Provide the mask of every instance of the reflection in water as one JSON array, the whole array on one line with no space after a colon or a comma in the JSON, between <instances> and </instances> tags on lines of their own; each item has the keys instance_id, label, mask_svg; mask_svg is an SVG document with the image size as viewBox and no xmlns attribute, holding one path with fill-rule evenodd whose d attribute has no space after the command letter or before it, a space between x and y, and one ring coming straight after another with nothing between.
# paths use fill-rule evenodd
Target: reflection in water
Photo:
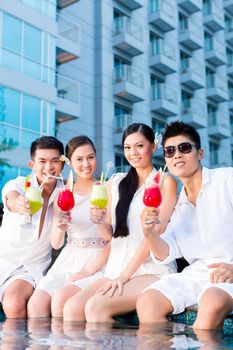
<instances>
[{"instance_id":1,"label":"reflection in water","mask_svg":"<svg viewBox=\"0 0 233 350\"><path fill-rule=\"evenodd\" d=\"M221 331L194 331L191 326L177 323L172 323L142 324L138 327L120 323L110 324L100 324L77 322L65 322L61 319L57 318L52 319L48 318L42 318L40 319L31 319L27 320L7 319L0 322L0 346L1 350L31 349L35 350L50 349L54 350L71 349L94 350L138 350L175 349L179 350L188 349L200 349L204 350L233 349L233 331L225 333Z\"/></svg>"}]
</instances>

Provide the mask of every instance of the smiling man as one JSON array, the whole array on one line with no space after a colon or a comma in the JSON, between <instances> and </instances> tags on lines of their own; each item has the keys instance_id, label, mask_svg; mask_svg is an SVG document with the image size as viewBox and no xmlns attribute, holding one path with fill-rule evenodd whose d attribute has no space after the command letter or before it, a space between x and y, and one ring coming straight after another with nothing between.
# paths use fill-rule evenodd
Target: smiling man
<instances>
[{"instance_id":1,"label":"smiling man","mask_svg":"<svg viewBox=\"0 0 233 350\"><path fill-rule=\"evenodd\" d=\"M27 163L32 170L32 175L29 181L24 177L19 177L8 182L4 187L2 193L2 198L4 205L4 213L2 223L0 230L0 299L6 316L10 318L19 318L27 316L27 303L38 281L46 271L51 261L51 252L50 233L52 221L52 203L58 191L59 185L56 178L60 175L63 165L60 158L63 153L63 144L58 140L51 136L44 136L32 142L30 150L31 160ZM43 206L39 211L33 215L32 221L35 228L26 228L22 227L30 213L30 209L29 200L25 198L25 185L37 188L42 184L42 189Z\"/></svg>"},{"instance_id":2,"label":"smiling man","mask_svg":"<svg viewBox=\"0 0 233 350\"><path fill-rule=\"evenodd\" d=\"M194 328L201 329L213 329L221 326L228 312L233 310L233 182L233 168L227 168L209 169L202 167L200 162L203 157L203 151L201 147L200 136L194 128L184 123L177 121L166 126L162 141L166 163L170 173L180 179L183 186L169 224L163 235L159 236L157 232L158 212L153 208L146 207L141 216L144 234L150 247L151 255L155 263L168 263L182 256L191 264L180 273L176 273L165 276L145 290L138 300L137 307L140 322L167 322L167 315L181 313L186 307L199 303L197 318L194 324Z\"/></svg>"}]
</instances>

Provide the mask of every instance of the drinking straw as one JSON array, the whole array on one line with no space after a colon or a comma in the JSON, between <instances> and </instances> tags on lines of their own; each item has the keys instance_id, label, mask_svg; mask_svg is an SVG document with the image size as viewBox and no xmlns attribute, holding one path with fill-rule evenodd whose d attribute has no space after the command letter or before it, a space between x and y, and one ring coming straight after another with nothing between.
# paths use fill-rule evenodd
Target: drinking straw
<instances>
[{"instance_id":1,"label":"drinking straw","mask_svg":"<svg viewBox=\"0 0 233 350\"><path fill-rule=\"evenodd\" d=\"M48 179L49 178L53 178L61 180L62 184L63 182L63 178L61 174L59 175L61 176L55 176L50 174L46 174L47 177L46 178L41 184L39 187L41 190L44 184L45 184Z\"/></svg>"},{"instance_id":2,"label":"drinking straw","mask_svg":"<svg viewBox=\"0 0 233 350\"><path fill-rule=\"evenodd\" d=\"M104 173L102 169L100 180L100 184L102 185L104 180Z\"/></svg>"},{"instance_id":3,"label":"drinking straw","mask_svg":"<svg viewBox=\"0 0 233 350\"><path fill-rule=\"evenodd\" d=\"M106 181L109 170L111 169L113 165L112 161L108 161L106 164L106 170L107 168L103 182L105 183L105 181Z\"/></svg>"}]
</instances>

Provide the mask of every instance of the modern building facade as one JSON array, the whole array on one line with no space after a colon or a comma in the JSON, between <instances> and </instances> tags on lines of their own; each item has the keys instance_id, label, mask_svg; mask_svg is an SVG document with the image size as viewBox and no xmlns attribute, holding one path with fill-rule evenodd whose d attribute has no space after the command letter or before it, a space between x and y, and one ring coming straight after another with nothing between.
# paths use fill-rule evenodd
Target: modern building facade
<instances>
[{"instance_id":1,"label":"modern building facade","mask_svg":"<svg viewBox=\"0 0 233 350\"><path fill-rule=\"evenodd\" d=\"M0 127L1 139L12 137L20 144L14 151L2 155L10 159L11 168L1 167L0 187L9 179L28 172L26 164L29 157L29 147L32 140L41 135L55 135L64 142L78 134L86 134L93 139L97 147L99 172L109 159L115 164L116 170L124 170L128 167L122 153L121 144L122 131L132 122L143 122L152 126L159 133L167 122L178 119L191 124L200 131L205 151L204 164L210 167L233 165L233 0L57 0L1 0L0 5ZM160 149L155 156L155 164L162 165L164 160Z\"/></svg>"}]
</instances>

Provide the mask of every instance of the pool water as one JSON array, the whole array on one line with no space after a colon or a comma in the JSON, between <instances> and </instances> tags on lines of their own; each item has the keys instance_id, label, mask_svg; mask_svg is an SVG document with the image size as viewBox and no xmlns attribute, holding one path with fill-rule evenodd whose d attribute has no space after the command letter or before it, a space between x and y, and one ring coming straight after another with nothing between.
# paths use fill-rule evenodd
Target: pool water
<instances>
[{"instance_id":1,"label":"pool water","mask_svg":"<svg viewBox=\"0 0 233 350\"><path fill-rule=\"evenodd\" d=\"M140 349L144 350L159 349L206 349L233 349L233 329L227 329L227 331L194 331L191 326L179 323L170 322L165 324L144 324L139 327L121 323L109 324L88 324L77 322L64 322L60 319L52 319L48 318L23 320L25 319L2 319L0 321L0 349L14 350L19 349L32 349L36 350L51 349L55 350L64 349L109 350L135 350Z\"/></svg>"}]
</instances>

